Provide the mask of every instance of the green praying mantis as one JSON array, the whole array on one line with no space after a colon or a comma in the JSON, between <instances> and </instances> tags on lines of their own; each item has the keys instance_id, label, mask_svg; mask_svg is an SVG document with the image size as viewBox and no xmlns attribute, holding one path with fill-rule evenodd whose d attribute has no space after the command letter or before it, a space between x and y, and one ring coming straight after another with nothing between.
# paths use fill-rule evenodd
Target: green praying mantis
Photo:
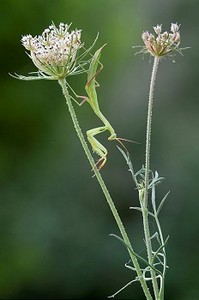
<instances>
[{"instance_id":1,"label":"green praying mantis","mask_svg":"<svg viewBox=\"0 0 199 300\"><path fill-rule=\"evenodd\" d=\"M98 102L98 98L96 88L100 85L96 82L96 78L103 68L103 66L99 61L101 54L101 52L105 45L96 51L92 57L90 65L88 71L87 82L85 86L85 91L86 89L87 96L79 96L75 94L77 98L82 98L83 100L80 104L78 101L78 105L81 105L86 102L89 103L94 112L104 125L99 127L91 129L86 132L88 140L92 148L93 152L97 154L100 157L96 164L99 170L104 166L107 160L107 156L108 152L106 148L97 140L96 135L100 134L107 131L111 134L108 138L109 141L115 140L124 146L121 141L122 140L133 142L131 140L121 139L123 138L118 138L116 134L114 129L109 122L102 113ZM100 66L98 70L98 65Z\"/></svg>"},{"instance_id":2,"label":"green praying mantis","mask_svg":"<svg viewBox=\"0 0 199 300\"><path fill-rule=\"evenodd\" d=\"M96 115L97 115L104 125L96 128L91 129L87 131L87 138L92 148L93 152L99 154L100 158L97 163L99 170L104 166L107 160L107 156L108 152L106 148L96 139L96 135L106 131L109 131L110 135L107 140L117 140L117 137L114 129L109 122L102 113L98 102L98 98L97 93L95 88L99 86L96 81L96 78L103 68L103 65L99 62L100 56L101 56L101 52L104 46L103 46L97 50L94 54L92 58L88 72L87 82L85 88L86 92L88 96L86 100L90 105ZM98 70L98 68L99 63L100 63L100 67Z\"/></svg>"}]
</instances>

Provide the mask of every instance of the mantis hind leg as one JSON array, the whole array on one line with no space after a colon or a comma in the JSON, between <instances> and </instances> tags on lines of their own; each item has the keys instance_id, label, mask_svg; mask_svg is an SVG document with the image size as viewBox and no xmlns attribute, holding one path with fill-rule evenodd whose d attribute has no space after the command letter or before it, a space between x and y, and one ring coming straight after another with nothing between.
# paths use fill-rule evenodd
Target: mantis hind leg
<instances>
[{"instance_id":1,"label":"mantis hind leg","mask_svg":"<svg viewBox=\"0 0 199 300\"><path fill-rule=\"evenodd\" d=\"M108 152L106 148L96 139L95 135L99 134L107 130L106 126L102 126L104 127L100 127L88 130L87 133L87 138L92 147L93 151L93 152L97 153L100 157L101 158L97 161L96 166L99 165L98 167L99 171L105 164L107 160L107 154Z\"/></svg>"}]
</instances>

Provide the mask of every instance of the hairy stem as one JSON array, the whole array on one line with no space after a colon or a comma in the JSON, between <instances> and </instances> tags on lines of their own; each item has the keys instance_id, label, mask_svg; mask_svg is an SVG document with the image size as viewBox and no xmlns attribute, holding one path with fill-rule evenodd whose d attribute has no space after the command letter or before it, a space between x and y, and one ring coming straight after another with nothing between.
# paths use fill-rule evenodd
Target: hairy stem
<instances>
[{"instance_id":1,"label":"hairy stem","mask_svg":"<svg viewBox=\"0 0 199 300\"><path fill-rule=\"evenodd\" d=\"M149 183L150 163L150 159L151 137L151 133L152 115L154 92L156 77L159 61L159 57L155 56L154 61L151 78L149 94L148 110L147 117L146 143L145 160L145 174L144 195L144 200L142 204L143 209L142 213L143 217L143 221L144 229L145 239L147 250L148 261L150 265L153 265L153 258L152 247L150 231L149 224L148 203L148 195ZM159 290L155 272L152 268L151 271L151 275L153 287L155 298L157 300L159 300Z\"/></svg>"},{"instance_id":2,"label":"hairy stem","mask_svg":"<svg viewBox=\"0 0 199 300\"><path fill-rule=\"evenodd\" d=\"M91 153L85 140L84 136L82 132L76 116L71 100L66 84L65 79L61 79L58 81L62 89L63 94L66 100L66 103L68 107L75 129L80 141L82 146L89 161L93 171L103 192L112 213L119 229L122 236L123 240L127 246L128 251L135 268L142 287L142 288L147 300L153 300L147 285L143 277L142 271L139 265L138 261L136 257L133 253L134 252L127 234L123 224L112 199L108 190L96 165Z\"/></svg>"}]
</instances>

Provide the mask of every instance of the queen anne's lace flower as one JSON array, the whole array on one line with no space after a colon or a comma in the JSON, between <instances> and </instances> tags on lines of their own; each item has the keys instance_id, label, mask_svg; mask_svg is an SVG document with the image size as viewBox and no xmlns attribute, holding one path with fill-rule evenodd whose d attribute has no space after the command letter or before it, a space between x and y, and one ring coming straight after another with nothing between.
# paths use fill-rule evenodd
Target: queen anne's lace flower
<instances>
[{"instance_id":1,"label":"queen anne's lace flower","mask_svg":"<svg viewBox=\"0 0 199 300\"><path fill-rule=\"evenodd\" d=\"M21 41L23 46L30 52L29 56L32 60L35 65L38 69L40 74L49 75L52 79L56 79L63 78L67 76L75 73L79 67L77 64L78 58L78 51L83 45L81 42L81 30L75 30L68 32L70 25L60 23L58 28L53 24L44 30L42 34L34 37L30 34L22 37Z\"/></svg>"},{"instance_id":2,"label":"queen anne's lace flower","mask_svg":"<svg viewBox=\"0 0 199 300\"><path fill-rule=\"evenodd\" d=\"M180 40L179 25L172 23L171 24L171 32L169 33L166 31L162 33L162 25L158 25L155 27L153 27L155 34L156 32L156 37L154 34L150 33L147 31L142 33L142 38L144 42L145 46L143 50L143 52L149 52L151 55L160 57L166 55L174 50L178 50L178 48L180 44Z\"/></svg>"}]
</instances>

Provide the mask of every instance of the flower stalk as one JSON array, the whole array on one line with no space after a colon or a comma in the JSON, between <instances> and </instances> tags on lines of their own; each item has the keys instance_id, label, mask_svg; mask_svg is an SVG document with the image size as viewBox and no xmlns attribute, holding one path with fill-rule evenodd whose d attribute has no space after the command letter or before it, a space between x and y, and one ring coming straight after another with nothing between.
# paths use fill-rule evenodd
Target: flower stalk
<instances>
[{"instance_id":1,"label":"flower stalk","mask_svg":"<svg viewBox=\"0 0 199 300\"><path fill-rule=\"evenodd\" d=\"M152 117L153 107L154 91L157 71L159 63L160 58L158 56L154 56L154 61L150 85L149 96L148 106L147 119L146 140L145 161L145 169L144 190L144 194L142 206L142 211L143 221L145 240L147 251L148 261L150 265L153 265L153 258L152 247L150 230L149 225L148 195L149 185L150 162L151 142L151 131ZM155 295L155 299L159 300L159 290L156 276L155 272L152 268L151 271L151 275L154 293Z\"/></svg>"},{"instance_id":2,"label":"flower stalk","mask_svg":"<svg viewBox=\"0 0 199 300\"><path fill-rule=\"evenodd\" d=\"M147 255L149 266L154 266L154 252L152 248L152 239L150 231L149 220L149 209L148 204L149 200L150 178L150 164L151 142L151 130L153 109L154 93L157 72L159 64L161 57L168 55L172 56L174 51L180 51L179 47L180 43L180 38L179 25L176 23L171 23L170 33L166 31L162 32L162 25L158 25L153 27L155 34L150 33L147 31L142 33L142 37L145 47L140 51L144 53L148 53L154 57L153 67L151 77L149 93L148 108L147 114L146 137L145 160L144 176L144 180L143 187L140 191L139 196L143 222L145 240L147 252ZM150 272L154 295L156 300L164 300L164 285L166 266L166 255L163 238L159 221L157 215L155 206L155 213L154 215L159 234L159 238L161 242L163 249L164 256L163 271L159 286L158 284L157 275L156 271L152 268L150 268Z\"/></svg>"}]
</instances>

